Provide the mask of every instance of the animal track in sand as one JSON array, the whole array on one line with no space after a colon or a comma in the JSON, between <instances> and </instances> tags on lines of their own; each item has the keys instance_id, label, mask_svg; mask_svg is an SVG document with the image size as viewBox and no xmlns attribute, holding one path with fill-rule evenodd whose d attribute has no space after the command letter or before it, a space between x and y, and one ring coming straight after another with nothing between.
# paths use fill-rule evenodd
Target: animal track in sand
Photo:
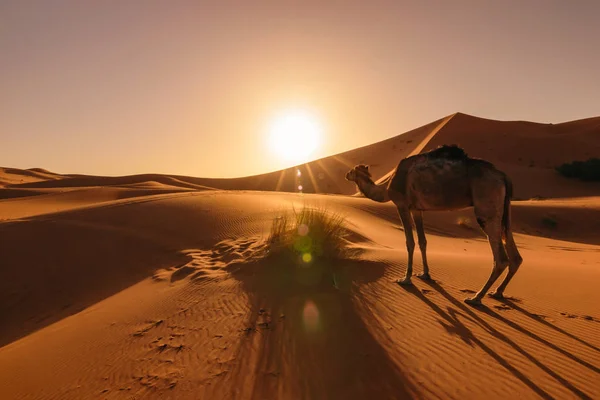
<instances>
[{"instance_id":1,"label":"animal track in sand","mask_svg":"<svg viewBox=\"0 0 600 400\"><path fill-rule=\"evenodd\" d=\"M154 390L161 389L173 389L177 384L182 375L179 371L175 371L171 372L163 373L153 372L149 372L143 375L136 375L132 376L132 379L137 382L143 387Z\"/></svg>"},{"instance_id":2,"label":"animal track in sand","mask_svg":"<svg viewBox=\"0 0 600 400\"><path fill-rule=\"evenodd\" d=\"M146 342L141 351L140 357L136 359L135 373L125 381L119 383L120 390L133 390L132 394L143 396L147 390L158 393L162 390L172 390L185 375L185 369L180 363L184 354L191 349L186 342L186 334L179 327L175 327L168 323L168 318L154 321L136 333L143 332L140 337L154 328L158 329L156 336L150 337L150 333L146 335L146 339L139 339Z\"/></svg>"},{"instance_id":3,"label":"animal track in sand","mask_svg":"<svg viewBox=\"0 0 600 400\"><path fill-rule=\"evenodd\" d=\"M148 331L149 331L153 328L154 328L160 325L164 322L162 319L160 319L156 321L151 321L148 323L150 324L145 327L137 331L132 335L138 337L144 336Z\"/></svg>"},{"instance_id":4,"label":"animal track in sand","mask_svg":"<svg viewBox=\"0 0 600 400\"><path fill-rule=\"evenodd\" d=\"M194 267L186 265L175 270L171 275L171 282L174 282L185 278L197 270Z\"/></svg>"},{"instance_id":5,"label":"animal track in sand","mask_svg":"<svg viewBox=\"0 0 600 400\"><path fill-rule=\"evenodd\" d=\"M167 343L162 343L158 345L157 345L156 349L161 353L167 350L174 350L178 352L182 351L185 347L185 345L184 344L174 345Z\"/></svg>"},{"instance_id":6,"label":"animal track in sand","mask_svg":"<svg viewBox=\"0 0 600 400\"><path fill-rule=\"evenodd\" d=\"M538 314L532 313L532 316L535 318L544 320L548 318L547 316L542 314Z\"/></svg>"},{"instance_id":7,"label":"animal track in sand","mask_svg":"<svg viewBox=\"0 0 600 400\"><path fill-rule=\"evenodd\" d=\"M567 318L573 319L578 318L578 316L574 314L572 314L565 312L560 312L561 315L566 317Z\"/></svg>"},{"instance_id":8,"label":"animal track in sand","mask_svg":"<svg viewBox=\"0 0 600 400\"><path fill-rule=\"evenodd\" d=\"M156 272L152 278L157 282L168 281L174 283L188 278L190 282L198 282L210 279L219 279L227 276L225 268L235 263L245 263L250 262L262 257L266 254L266 243L258 237L250 237L252 238L229 239L224 240L218 243L210 249L205 250L201 249L188 249L181 252L191 258L187 263L166 269L161 270Z\"/></svg>"},{"instance_id":9,"label":"animal track in sand","mask_svg":"<svg viewBox=\"0 0 600 400\"><path fill-rule=\"evenodd\" d=\"M576 319L580 318L585 320L587 321L596 322L600 322L600 319L594 318L593 316L587 315L578 315L566 312L560 312L560 315L567 318L572 319Z\"/></svg>"}]
</instances>

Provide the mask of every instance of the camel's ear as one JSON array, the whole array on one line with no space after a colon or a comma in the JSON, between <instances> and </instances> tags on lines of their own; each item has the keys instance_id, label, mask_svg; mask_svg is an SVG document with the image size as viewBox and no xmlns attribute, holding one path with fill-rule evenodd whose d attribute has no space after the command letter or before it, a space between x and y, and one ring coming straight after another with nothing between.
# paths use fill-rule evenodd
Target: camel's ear
<instances>
[{"instance_id":1,"label":"camel's ear","mask_svg":"<svg viewBox=\"0 0 600 400\"><path fill-rule=\"evenodd\" d=\"M369 177L371 177L371 174L369 170L369 166L368 165L360 164L355 169L363 173Z\"/></svg>"}]
</instances>

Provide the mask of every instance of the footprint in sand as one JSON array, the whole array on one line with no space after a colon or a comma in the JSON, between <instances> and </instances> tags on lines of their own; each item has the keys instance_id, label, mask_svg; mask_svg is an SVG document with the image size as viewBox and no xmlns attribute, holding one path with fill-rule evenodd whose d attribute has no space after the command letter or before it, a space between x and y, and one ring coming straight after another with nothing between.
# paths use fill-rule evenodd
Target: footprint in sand
<instances>
[{"instance_id":1,"label":"footprint in sand","mask_svg":"<svg viewBox=\"0 0 600 400\"><path fill-rule=\"evenodd\" d=\"M566 317L567 318L574 319L579 317L577 315L564 312L560 312L561 315Z\"/></svg>"},{"instance_id":2,"label":"footprint in sand","mask_svg":"<svg viewBox=\"0 0 600 400\"><path fill-rule=\"evenodd\" d=\"M171 282L175 282L184 279L195 271L197 269L191 266L182 266L172 273L170 280Z\"/></svg>"},{"instance_id":3,"label":"footprint in sand","mask_svg":"<svg viewBox=\"0 0 600 400\"><path fill-rule=\"evenodd\" d=\"M164 275L164 274L157 273L153 275L152 278L155 282L162 282L167 280L167 279Z\"/></svg>"},{"instance_id":4,"label":"footprint in sand","mask_svg":"<svg viewBox=\"0 0 600 400\"><path fill-rule=\"evenodd\" d=\"M156 348L160 354L168 350L173 350L177 352L178 352L182 351L185 347L185 345L183 344L177 345L173 345L165 343L162 343L156 347Z\"/></svg>"},{"instance_id":5,"label":"footprint in sand","mask_svg":"<svg viewBox=\"0 0 600 400\"><path fill-rule=\"evenodd\" d=\"M533 317L538 319L545 320L548 318L546 315L540 314L532 314Z\"/></svg>"},{"instance_id":6,"label":"footprint in sand","mask_svg":"<svg viewBox=\"0 0 600 400\"><path fill-rule=\"evenodd\" d=\"M225 268L241 261L246 262L264 255L262 242L258 238L254 238L236 239L227 239L218 243L208 250L196 249L191 249L183 250L182 253L192 258L188 263L182 265L169 270L170 276L170 280L172 283L189 277L191 281L202 281L206 279L215 278L224 275ZM165 280L164 274L156 274L155 280Z\"/></svg>"},{"instance_id":7,"label":"footprint in sand","mask_svg":"<svg viewBox=\"0 0 600 400\"><path fill-rule=\"evenodd\" d=\"M581 318L587 321L598 322L600 322L600 319L597 319L589 315L582 315L584 316L569 313L567 312L560 312L560 316L561 315L567 318L572 319Z\"/></svg>"},{"instance_id":8,"label":"footprint in sand","mask_svg":"<svg viewBox=\"0 0 600 400\"><path fill-rule=\"evenodd\" d=\"M512 308L504 304L499 304L501 305L494 305L493 307L499 310L511 310Z\"/></svg>"},{"instance_id":9,"label":"footprint in sand","mask_svg":"<svg viewBox=\"0 0 600 400\"><path fill-rule=\"evenodd\" d=\"M201 271L196 272L191 278L192 281L196 281L203 280L209 278L209 276L208 272L200 270Z\"/></svg>"},{"instance_id":10,"label":"footprint in sand","mask_svg":"<svg viewBox=\"0 0 600 400\"><path fill-rule=\"evenodd\" d=\"M150 321L148 326L145 327L137 331L133 334L133 336L140 337L142 336L153 328L154 328L160 325L164 322L162 319L160 319L156 321Z\"/></svg>"}]
</instances>

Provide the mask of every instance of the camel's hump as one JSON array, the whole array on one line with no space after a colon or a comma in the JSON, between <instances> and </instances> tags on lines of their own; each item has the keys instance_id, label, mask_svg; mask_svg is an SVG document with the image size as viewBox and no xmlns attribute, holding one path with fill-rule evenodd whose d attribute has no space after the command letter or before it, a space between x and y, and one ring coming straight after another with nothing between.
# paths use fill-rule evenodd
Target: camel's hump
<instances>
[{"instance_id":1,"label":"camel's hump","mask_svg":"<svg viewBox=\"0 0 600 400\"><path fill-rule=\"evenodd\" d=\"M447 159L464 159L468 158L467 153L460 147L456 145L443 145L439 147L424 154L429 158L441 159L439 158Z\"/></svg>"}]
</instances>

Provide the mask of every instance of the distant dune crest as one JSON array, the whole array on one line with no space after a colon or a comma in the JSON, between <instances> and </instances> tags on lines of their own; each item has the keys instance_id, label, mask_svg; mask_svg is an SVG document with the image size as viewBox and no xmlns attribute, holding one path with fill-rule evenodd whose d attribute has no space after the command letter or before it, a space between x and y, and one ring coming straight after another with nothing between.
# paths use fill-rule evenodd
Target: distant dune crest
<instances>
[{"instance_id":1,"label":"distant dune crest","mask_svg":"<svg viewBox=\"0 0 600 400\"><path fill-rule=\"evenodd\" d=\"M486 159L508 173L514 181L515 198L589 196L598 193L598 184L591 185L567 180L556 173L555 168L563 163L587 159L600 153L600 116L557 124L549 124L520 121L498 121L473 116L458 112L392 138L366 146L283 170L254 176L227 179L200 178L172 175L148 174L117 177L106 177L79 175L61 175L39 168L24 170L0 168L0 186L14 189L67 188L97 186L136 185L153 185L156 189L156 183L183 190L196 190L219 189L297 192L300 185L303 193L344 194L356 194L355 187L343 179L347 170L357 164L369 164L374 179L378 184L390 177L399 161L407 156L432 150L442 145L457 144L471 157ZM448 148L443 152L452 157L463 157L459 151Z\"/></svg>"}]
</instances>

